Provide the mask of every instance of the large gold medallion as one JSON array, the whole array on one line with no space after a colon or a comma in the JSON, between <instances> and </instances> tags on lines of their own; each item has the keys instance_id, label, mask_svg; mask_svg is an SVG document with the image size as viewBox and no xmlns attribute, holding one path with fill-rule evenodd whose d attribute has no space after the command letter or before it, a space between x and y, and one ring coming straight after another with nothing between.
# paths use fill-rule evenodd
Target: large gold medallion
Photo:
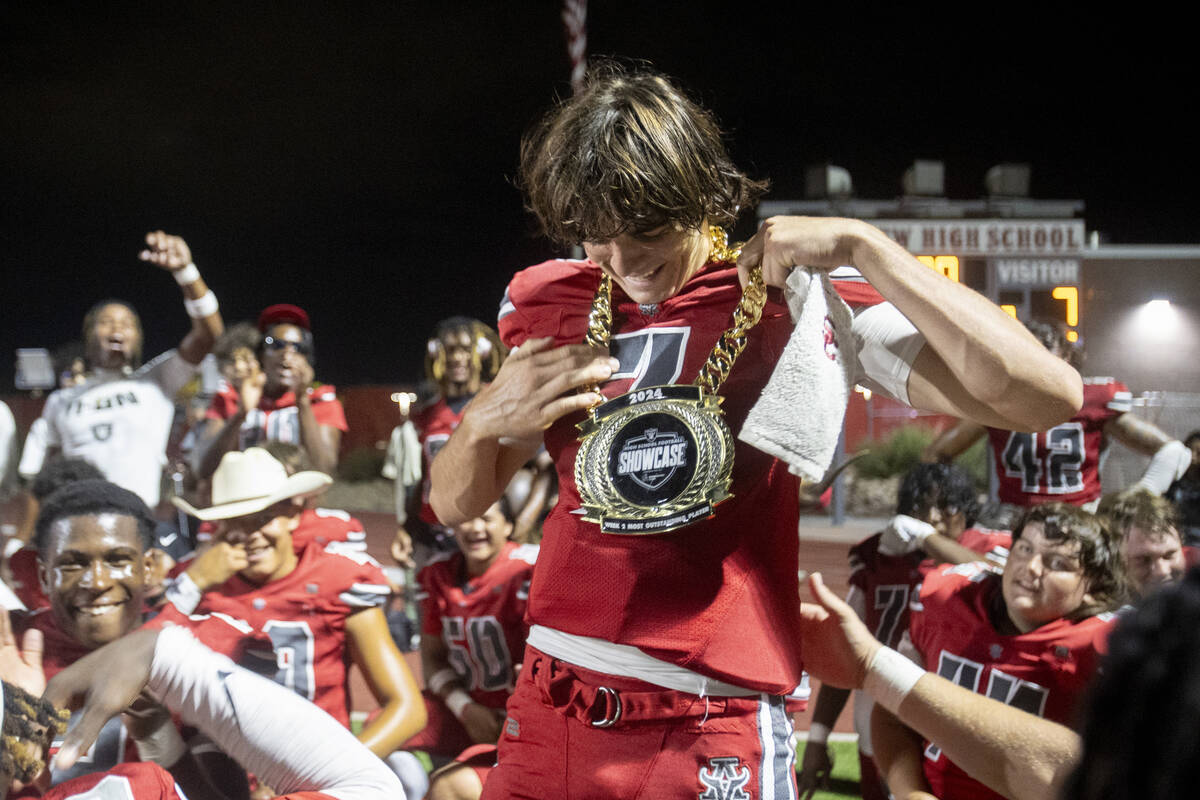
<instances>
[{"instance_id":1,"label":"large gold medallion","mask_svg":"<svg viewBox=\"0 0 1200 800\"><path fill-rule=\"evenodd\" d=\"M729 498L734 460L734 441L721 412L719 390L746 344L747 332L759 321L766 296L760 268L753 268L733 317L733 324L716 342L694 385L668 385L639 388L590 409L588 417L578 425L582 438L575 462L575 481L580 494L583 519L599 524L602 532L616 534L656 534L674 530L713 515L715 505ZM611 279L603 274L593 302L586 341L593 346L608 346L611 336ZM724 232L711 226L713 259L734 262L739 251L727 246Z\"/></svg>"},{"instance_id":2,"label":"large gold medallion","mask_svg":"<svg viewBox=\"0 0 1200 800\"><path fill-rule=\"evenodd\" d=\"M719 407L720 399L695 386L670 385L644 388L618 397L592 410L587 419L579 425L583 436L575 464L575 481L580 492L584 519L599 524L602 532L622 534L650 534L668 532L712 515L714 506L729 497L733 462L734 442Z\"/></svg>"}]
</instances>

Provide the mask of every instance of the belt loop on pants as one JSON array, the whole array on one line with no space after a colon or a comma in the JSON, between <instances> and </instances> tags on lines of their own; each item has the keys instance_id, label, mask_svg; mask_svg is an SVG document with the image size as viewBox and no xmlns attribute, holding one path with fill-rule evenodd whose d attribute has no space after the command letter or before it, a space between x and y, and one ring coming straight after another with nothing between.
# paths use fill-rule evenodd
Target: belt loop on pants
<instances>
[{"instance_id":1,"label":"belt loop on pants","mask_svg":"<svg viewBox=\"0 0 1200 800\"><path fill-rule=\"evenodd\" d=\"M621 719L622 711L622 705L620 696L618 692L606 686L597 686L596 700L602 700L602 709L605 715L599 720L594 720L590 723L593 727L604 728L614 725Z\"/></svg>"}]
</instances>

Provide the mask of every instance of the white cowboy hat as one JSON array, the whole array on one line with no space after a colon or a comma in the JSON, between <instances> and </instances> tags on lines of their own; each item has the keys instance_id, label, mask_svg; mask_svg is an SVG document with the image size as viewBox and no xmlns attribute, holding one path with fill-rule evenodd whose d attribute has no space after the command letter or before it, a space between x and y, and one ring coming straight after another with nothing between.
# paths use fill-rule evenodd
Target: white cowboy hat
<instances>
[{"instance_id":1,"label":"white cowboy hat","mask_svg":"<svg viewBox=\"0 0 1200 800\"><path fill-rule=\"evenodd\" d=\"M229 519L255 513L286 499L314 494L333 482L327 474L315 471L300 471L288 477L285 467L264 449L252 447L243 452L232 451L225 454L213 476L212 483L212 506L200 510L178 497L172 497L171 502L177 507L203 521Z\"/></svg>"}]
</instances>

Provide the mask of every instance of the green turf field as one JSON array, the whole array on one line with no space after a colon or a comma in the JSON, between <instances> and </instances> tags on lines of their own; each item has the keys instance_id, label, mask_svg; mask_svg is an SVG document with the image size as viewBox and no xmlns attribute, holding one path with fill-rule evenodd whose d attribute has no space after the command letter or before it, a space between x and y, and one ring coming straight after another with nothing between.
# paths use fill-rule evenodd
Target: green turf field
<instances>
[{"instance_id":1,"label":"green turf field","mask_svg":"<svg viewBox=\"0 0 1200 800\"><path fill-rule=\"evenodd\" d=\"M813 800L844 800L861 797L859 786L860 773L856 741L830 741L834 761L829 790L816 792ZM797 753L797 765L801 763L805 743L801 740Z\"/></svg>"}]
</instances>

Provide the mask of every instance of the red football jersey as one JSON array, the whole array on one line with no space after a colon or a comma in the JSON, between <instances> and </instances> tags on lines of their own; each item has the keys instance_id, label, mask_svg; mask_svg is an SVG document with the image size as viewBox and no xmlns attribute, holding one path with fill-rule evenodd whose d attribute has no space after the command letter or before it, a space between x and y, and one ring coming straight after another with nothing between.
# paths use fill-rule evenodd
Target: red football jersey
<instances>
[{"instance_id":1,"label":"red football jersey","mask_svg":"<svg viewBox=\"0 0 1200 800\"><path fill-rule=\"evenodd\" d=\"M433 459L444 445L461 420L466 405L470 398L464 397L455 399L452 404L442 398L431 404L414 412L411 419L417 430L422 452L422 473L420 518L429 525L441 525L429 502L430 488L431 464Z\"/></svg>"},{"instance_id":2,"label":"red football jersey","mask_svg":"<svg viewBox=\"0 0 1200 800\"><path fill-rule=\"evenodd\" d=\"M390 591L379 564L364 553L348 551L335 545L328 548L308 547L301 553L297 567L287 576L260 586L235 577L206 593L190 618L171 607L153 621L159 625L171 622L188 626L205 645L234 659L243 650L242 665L261 674L263 664L250 661L256 654L242 640L265 633L274 647L274 680L315 703L348 728L349 724L347 654L345 638L345 618L364 609L383 606ZM222 628L197 627L196 619L219 614L232 623Z\"/></svg>"},{"instance_id":3,"label":"red football jersey","mask_svg":"<svg viewBox=\"0 0 1200 800\"><path fill-rule=\"evenodd\" d=\"M292 533L294 551L298 554L311 542L322 548L331 543L344 543L351 549L366 550L366 538L364 524L343 510L321 508L303 510L298 526Z\"/></svg>"},{"instance_id":4,"label":"red football jersey","mask_svg":"<svg viewBox=\"0 0 1200 800\"><path fill-rule=\"evenodd\" d=\"M429 564L416 576L419 584L418 599L422 605L423 633L442 636L450 652L450 662L475 701L492 708L503 709L514 686L514 665L522 663L528 630L525 618L530 580L539 549L537 545L520 545L508 541L492 565L481 576L470 578L466 575L464 556L460 553L448 554Z\"/></svg>"},{"instance_id":5,"label":"red football jersey","mask_svg":"<svg viewBox=\"0 0 1200 800\"><path fill-rule=\"evenodd\" d=\"M1046 431L1034 433L987 429L999 484L999 501L1023 507L1050 502L1064 502L1080 505L1099 499L1101 492L1099 469L1106 445L1103 429L1110 420L1132 409L1132 394L1124 384L1111 378L1090 378L1084 380L1084 398L1081 410L1070 420Z\"/></svg>"},{"instance_id":6,"label":"red football jersey","mask_svg":"<svg viewBox=\"0 0 1200 800\"><path fill-rule=\"evenodd\" d=\"M848 583L860 591L864 598L866 614L864 621L877 639L894 649L909 625L909 601L915 598L914 591L926 573L939 565L918 552L901 556L889 556L879 552L878 547L883 533L878 533L853 546L849 552L850 574ZM1011 541L1010 532L978 528L964 530L958 539L959 544L980 553L989 561L1001 564L1006 560Z\"/></svg>"},{"instance_id":7,"label":"red football jersey","mask_svg":"<svg viewBox=\"0 0 1200 800\"><path fill-rule=\"evenodd\" d=\"M121 765L107 771L84 776L56 786L43 795L44 800L187 800L168 771L153 762L139 762ZM337 800L329 795L312 790L281 796L275 800Z\"/></svg>"},{"instance_id":8,"label":"red football jersey","mask_svg":"<svg viewBox=\"0 0 1200 800\"><path fill-rule=\"evenodd\" d=\"M666 534L631 536L605 534L572 512L581 506L573 475L582 412L561 418L545 432L545 447L556 463L560 500L545 522L541 553L530 591L530 622L570 633L637 647L647 654L703 674L760 691L785 694L801 682L802 664L798 637L779 634L799 625L797 486L785 463L736 440L731 499L721 504L713 516ZM613 324L610 351L622 366L601 389L608 399L646 386L692 383L719 337L728 327L742 293L734 267L717 263L701 270L675 295L652 307L638 306L614 283L612 291ZM534 337L552 337L555 346L582 343L601 270L590 262L557 260L520 271L510 283L500 310L499 332L510 349ZM781 293L772 289L760 323L748 333L746 347L721 390L725 419L735 436L767 381L792 332L792 324ZM835 282L843 296L866 304L880 300L868 284Z\"/></svg>"},{"instance_id":9,"label":"red football jersey","mask_svg":"<svg viewBox=\"0 0 1200 800\"><path fill-rule=\"evenodd\" d=\"M301 444L299 414L294 393L289 391L277 398L262 397L258 407L247 414L239 435L239 451L269 441L276 441L294 444ZM344 432L348 429L343 407L336 395L335 386L328 384L321 384L311 390L311 404L314 417L319 424L332 426ZM224 382L214 396L206 415L208 419L227 420L238 412L240 403L238 394L232 385Z\"/></svg>"},{"instance_id":10,"label":"red football jersey","mask_svg":"<svg viewBox=\"0 0 1200 800\"><path fill-rule=\"evenodd\" d=\"M49 607L49 601L41 589L38 577L38 553L36 547L30 545L17 550L9 559L8 564L12 578L11 589L27 608L31 610Z\"/></svg>"},{"instance_id":11,"label":"red football jersey","mask_svg":"<svg viewBox=\"0 0 1200 800\"><path fill-rule=\"evenodd\" d=\"M979 563L944 567L927 575L911 608L910 633L914 645L921 654L926 669L971 690L1061 724L1073 724L1087 686L1098 667L1115 615L1101 614L1076 622L1060 619L1023 634L1007 636L996 633L988 613L1001 589L1000 576L983 569ZM933 794L940 798L998 798L1002 797L968 776L931 743L925 749L924 770Z\"/></svg>"}]
</instances>

